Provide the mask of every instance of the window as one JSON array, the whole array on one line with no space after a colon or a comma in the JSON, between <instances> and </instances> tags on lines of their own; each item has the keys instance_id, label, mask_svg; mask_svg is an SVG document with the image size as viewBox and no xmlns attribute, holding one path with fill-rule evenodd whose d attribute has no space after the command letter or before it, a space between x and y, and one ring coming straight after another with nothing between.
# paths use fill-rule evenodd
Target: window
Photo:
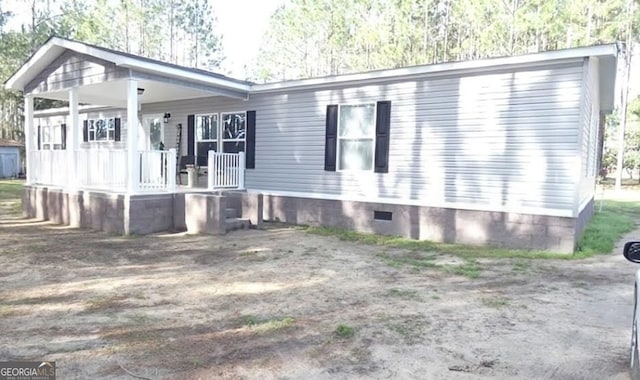
<instances>
[{"instance_id":1,"label":"window","mask_svg":"<svg viewBox=\"0 0 640 380\"><path fill-rule=\"evenodd\" d=\"M360 105L340 105L338 119L338 170L368 171L373 169L375 140L375 130L376 104L362 104Z\"/></svg>"},{"instance_id":2,"label":"window","mask_svg":"<svg viewBox=\"0 0 640 380\"><path fill-rule=\"evenodd\" d=\"M222 131L221 129L222 136L223 152L228 153L237 153L245 150L244 147L246 136L246 113L244 112L221 113L222 125Z\"/></svg>"},{"instance_id":3,"label":"window","mask_svg":"<svg viewBox=\"0 0 640 380\"><path fill-rule=\"evenodd\" d=\"M218 117L217 113L212 115L196 115L196 134L198 141L217 141Z\"/></svg>"},{"instance_id":4,"label":"window","mask_svg":"<svg viewBox=\"0 0 640 380\"><path fill-rule=\"evenodd\" d=\"M324 170L333 172L337 170L356 171L369 171L373 168L374 173L389 173L389 159L391 116L391 100L378 101L374 104L348 105L329 104L326 109Z\"/></svg>"},{"instance_id":5,"label":"window","mask_svg":"<svg viewBox=\"0 0 640 380\"><path fill-rule=\"evenodd\" d=\"M55 125L51 126L39 126L40 142L39 146L41 150L59 150L64 149L63 125Z\"/></svg>"},{"instance_id":6,"label":"window","mask_svg":"<svg viewBox=\"0 0 640 380\"><path fill-rule=\"evenodd\" d=\"M87 120L88 136L88 142L115 141L116 131L115 133L116 125L115 118L101 118L99 119L91 119Z\"/></svg>"}]
</instances>

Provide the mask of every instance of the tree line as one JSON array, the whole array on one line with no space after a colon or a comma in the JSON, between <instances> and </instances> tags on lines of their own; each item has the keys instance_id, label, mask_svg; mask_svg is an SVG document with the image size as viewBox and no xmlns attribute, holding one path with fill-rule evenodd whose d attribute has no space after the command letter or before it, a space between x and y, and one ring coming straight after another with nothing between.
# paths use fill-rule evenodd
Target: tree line
<instances>
[{"instance_id":1,"label":"tree line","mask_svg":"<svg viewBox=\"0 0 640 380\"><path fill-rule=\"evenodd\" d=\"M629 33L637 40L640 24L640 7L635 6L638 0L290 0L281 6L273 15L253 72L253 77L260 81L283 80L305 77L331 75L360 71L528 53L627 40Z\"/></svg>"},{"instance_id":2,"label":"tree line","mask_svg":"<svg viewBox=\"0 0 640 380\"><path fill-rule=\"evenodd\" d=\"M0 0L0 81L5 81L52 35L76 40L185 66L214 70L220 65L224 58L221 43L222 36L217 28L217 20L209 1L204 0ZM0 138L23 140L23 99L21 94L1 88L0 93ZM28 16L21 20L19 28L8 29L6 24L18 17L11 9L17 5L28 8ZM36 98L35 104L37 110L61 103Z\"/></svg>"}]
</instances>

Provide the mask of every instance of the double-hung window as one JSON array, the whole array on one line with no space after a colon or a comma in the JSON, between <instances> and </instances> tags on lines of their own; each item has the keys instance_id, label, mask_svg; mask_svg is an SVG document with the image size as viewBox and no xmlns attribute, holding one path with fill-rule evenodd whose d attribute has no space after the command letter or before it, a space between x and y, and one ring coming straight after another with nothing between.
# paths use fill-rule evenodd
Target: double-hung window
<instances>
[{"instance_id":1,"label":"double-hung window","mask_svg":"<svg viewBox=\"0 0 640 380\"><path fill-rule=\"evenodd\" d=\"M222 124L222 131L221 129L222 137L223 151L226 153L237 153L245 150L246 134L246 112L230 112L221 114Z\"/></svg>"},{"instance_id":2,"label":"double-hung window","mask_svg":"<svg viewBox=\"0 0 640 380\"><path fill-rule=\"evenodd\" d=\"M374 153L376 133L376 104L370 104L346 105L339 105L338 122L338 170L357 171L372 171L374 162Z\"/></svg>"},{"instance_id":3,"label":"double-hung window","mask_svg":"<svg viewBox=\"0 0 640 380\"><path fill-rule=\"evenodd\" d=\"M218 114L205 114L203 115L195 115L195 137L196 148L195 146L196 156L199 157L199 164L205 165L208 150L219 151L217 144L218 138Z\"/></svg>"},{"instance_id":4,"label":"double-hung window","mask_svg":"<svg viewBox=\"0 0 640 380\"><path fill-rule=\"evenodd\" d=\"M41 150L59 150L64 149L64 144L65 134L63 131L65 124L59 125L39 126L39 146Z\"/></svg>"},{"instance_id":5,"label":"double-hung window","mask_svg":"<svg viewBox=\"0 0 640 380\"><path fill-rule=\"evenodd\" d=\"M391 101L386 100L368 104L328 104L326 110L324 170L332 172L339 171L345 171L385 173L389 173L389 160L391 113Z\"/></svg>"},{"instance_id":6,"label":"double-hung window","mask_svg":"<svg viewBox=\"0 0 640 380\"><path fill-rule=\"evenodd\" d=\"M97 119L87 119L88 137L88 142L115 141L115 129L116 127L115 118L101 118Z\"/></svg>"}]
</instances>

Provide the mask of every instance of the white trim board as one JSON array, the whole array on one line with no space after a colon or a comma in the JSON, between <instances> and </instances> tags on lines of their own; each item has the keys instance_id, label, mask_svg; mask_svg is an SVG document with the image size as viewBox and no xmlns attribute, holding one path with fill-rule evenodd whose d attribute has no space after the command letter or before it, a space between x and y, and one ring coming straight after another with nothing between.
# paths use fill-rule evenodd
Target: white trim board
<instances>
[{"instance_id":1,"label":"white trim board","mask_svg":"<svg viewBox=\"0 0 640 380\"><path fill-rule=\"evenodd\" d=\"M461 203L432 202L403 199L372 197L368 198L355 196L328 194L279 191L252 189L247 189L247 192L254 193L261 193L265 195L315 199L319 199L373 203L416 206L438 208L443 208L464 210L511 213L574 218L573 210L562 210L541 208L523 207L495 206Z\"/></svg>"}]
</instances>

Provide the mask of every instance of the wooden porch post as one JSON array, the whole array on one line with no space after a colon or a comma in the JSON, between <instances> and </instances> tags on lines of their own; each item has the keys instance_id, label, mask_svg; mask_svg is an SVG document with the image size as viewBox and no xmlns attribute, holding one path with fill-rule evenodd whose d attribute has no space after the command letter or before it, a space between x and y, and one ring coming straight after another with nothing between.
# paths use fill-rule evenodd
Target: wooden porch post
<instances>
[{"instance_id":1,"label":"wooden porch post","mask_svg":"<svg viewBox=\"0 0 640 380\"><path fill-rule=\"evenodd\" d=\"M127 183L127 192L131 194L138 192L140 171L140 159L138 151L138 130L139 126L138 115L138 105L137 80L128 78L126 86L127 108L127 164L128 168Z\"/></svg>"},{"instance_id":2,"label":"wooden porch post","mask_svg":"<svg viewBox=\"0 0 640 380\"><path fill-rule=\"evenodd\" d=\"M79 177L79 164L76 158L79 147L79 138L81 131L79 119L79 110L78 91L77 87L74 87L69 90L69 121L68 129L66 134L67 142L66 146L67 150L67 163L69 174L67 181L68 187L73 190L78 188L80 184Z\"/></svg>"},{"instance_id":3,"label":"wooden porch post","mask_svg":"<svg viewBox=\"0 0 640 380\"><path fill-rule=\"evenodd\" d=\"M35 166L33 162L34 157L33 153L35 145L34 142L34 108L33 95L29 94L25 94L24 97L25 105L24 109L25 115L24 133L25 137L25 155L26 177L26 184L29 185L33 184L34 175L33 170Z\"/></svg>"}]
</instances>

